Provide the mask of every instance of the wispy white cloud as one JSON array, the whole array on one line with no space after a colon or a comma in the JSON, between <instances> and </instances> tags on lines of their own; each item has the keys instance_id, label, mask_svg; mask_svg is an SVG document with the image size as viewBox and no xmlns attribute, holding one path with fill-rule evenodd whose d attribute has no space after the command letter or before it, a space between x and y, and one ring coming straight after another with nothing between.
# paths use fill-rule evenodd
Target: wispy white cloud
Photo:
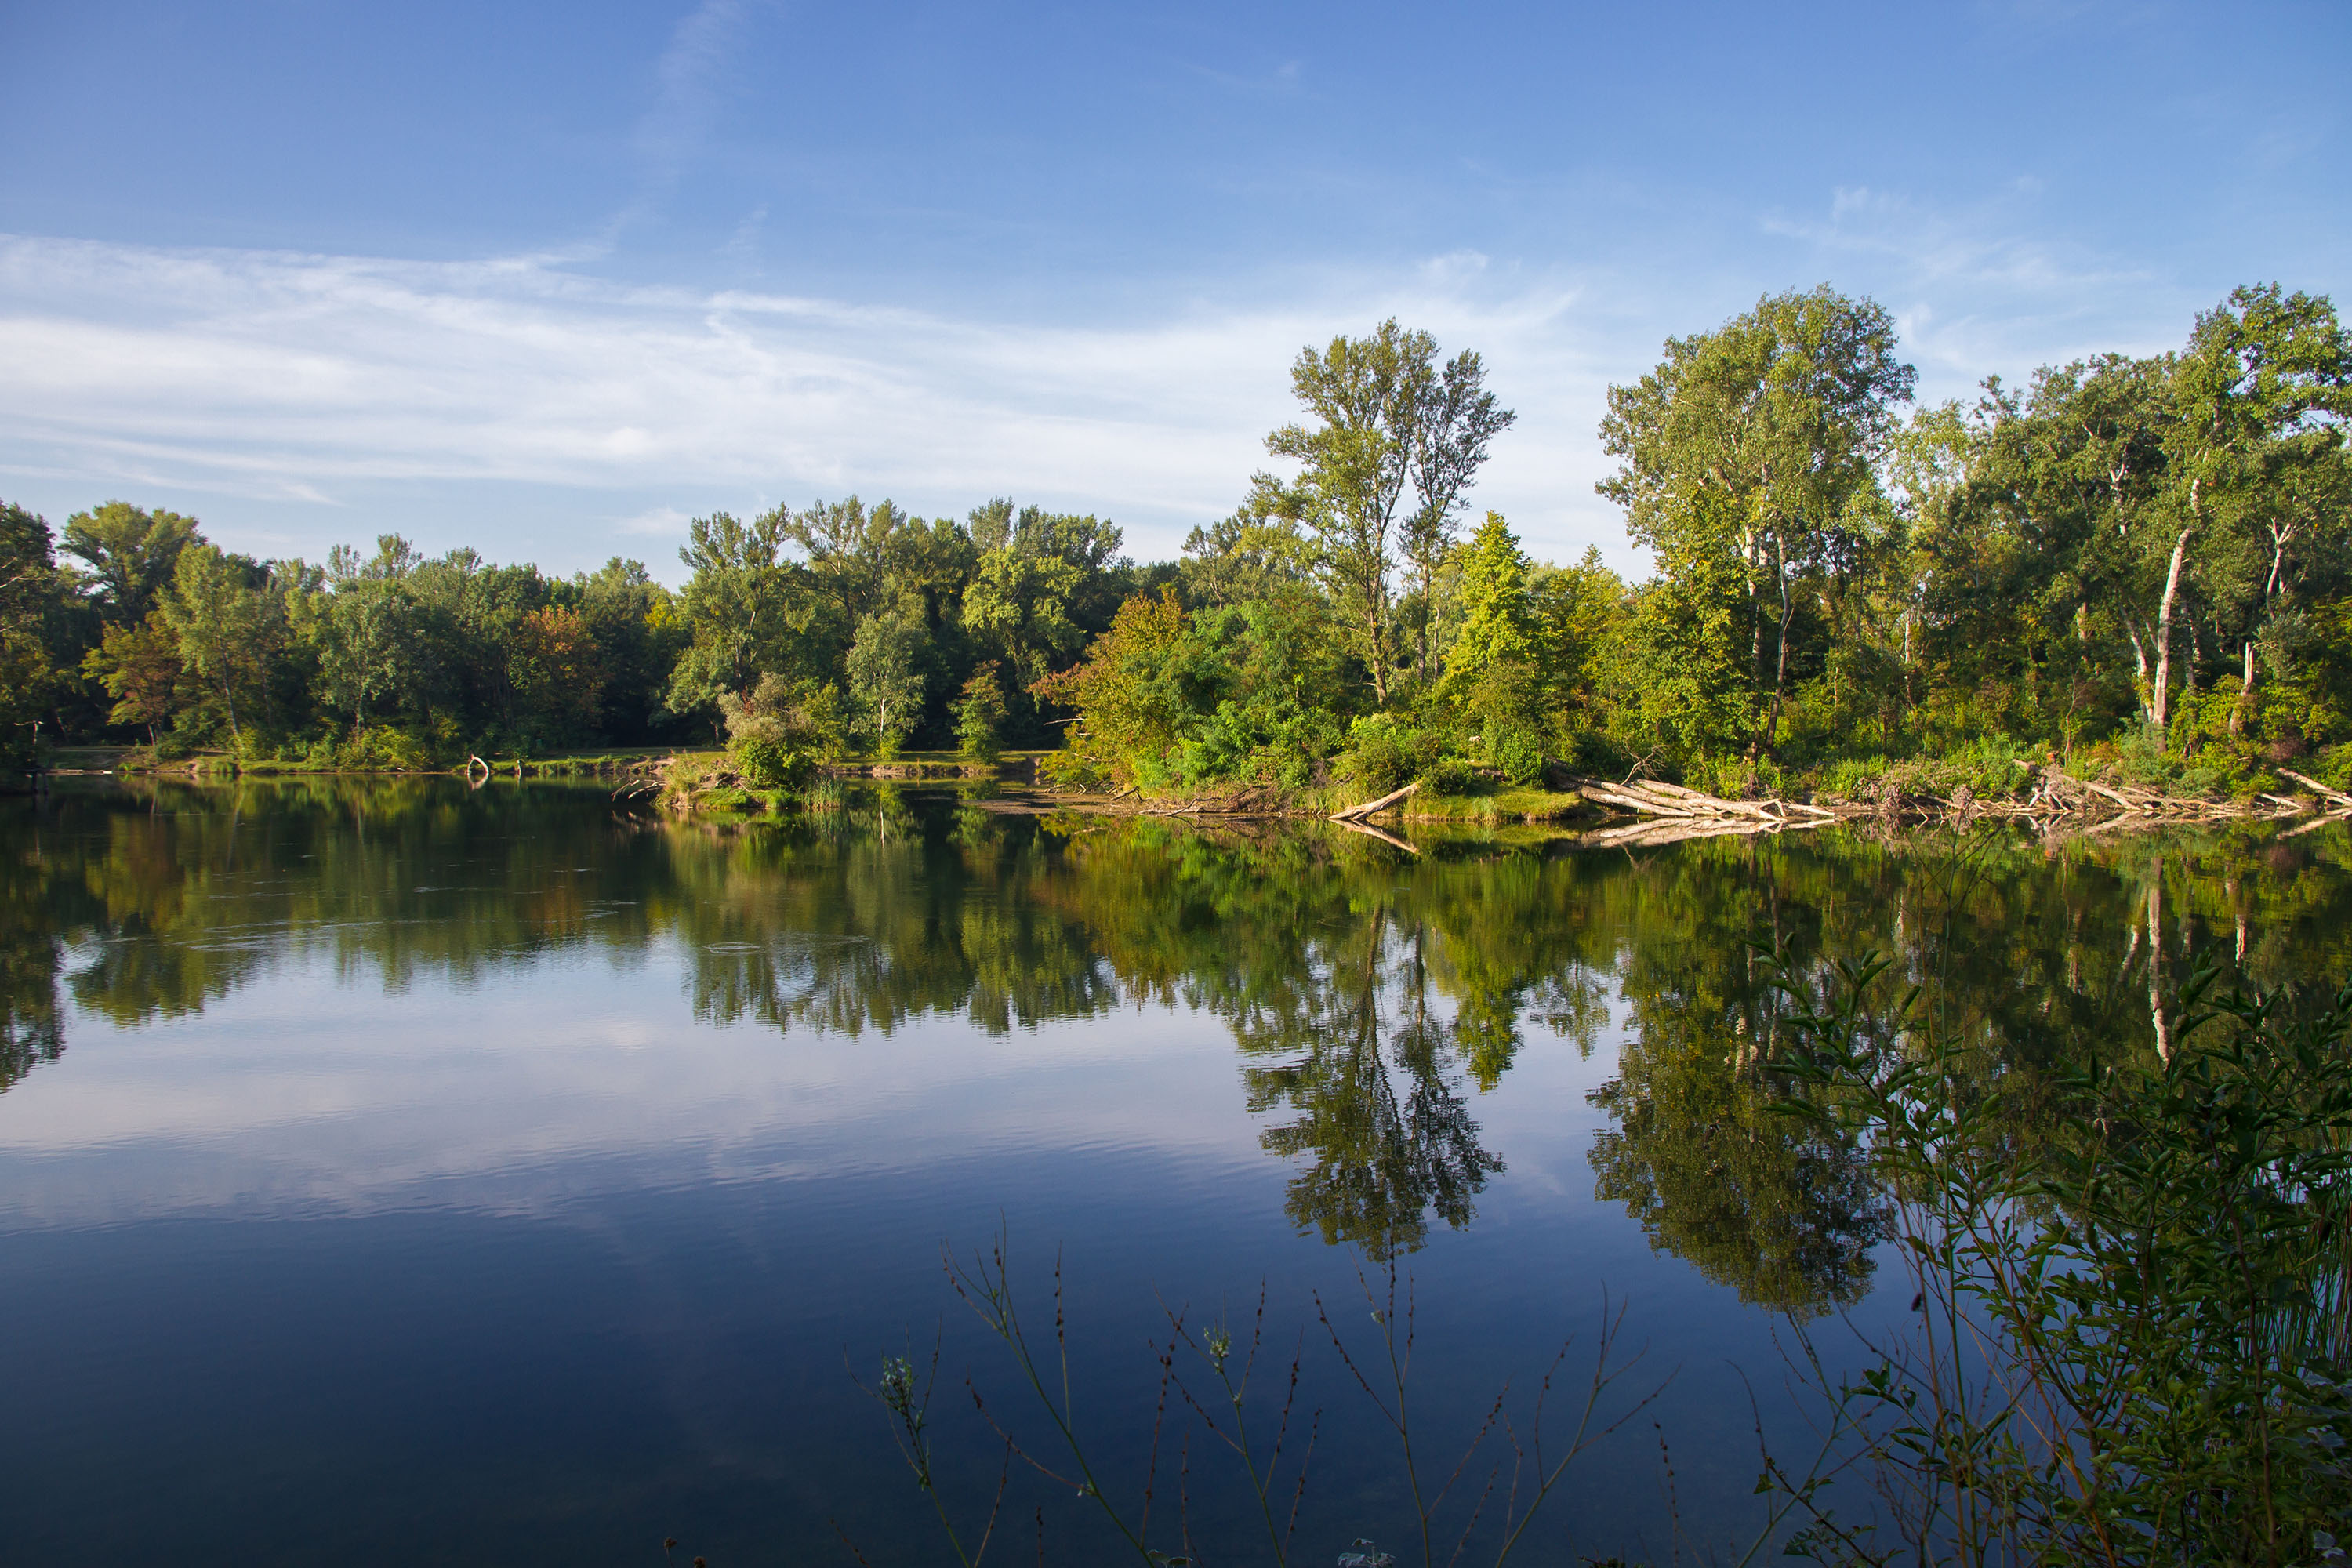
<instances>
[{"instance_id":1,"label":"wispy white cloud","mask_svg":"<svg viewBox=\"0 0 2352 1568\"><path fill-rule=\"evenodd\" d=\"M997 320L751 289L713 289L613 281L576 251L433 262L282 252L170 249L0 236L0 473L60 498L134 492L181 505L210 493L262 502L252 530L301 532L295 508L321 508L333 539L412 526L411 498L431 493L443 532L567 571L635 538L673 536L686 511L859 493L939 516L999 493L1118 518L1139 556L1171 554L1189 528L1230 510L1265 459L1263 434L1292 416L1286 369L1301 346L1393 316L1486 355L1492 386L1520 416L1474 498L1507 513L1537 554L1565 559L1597 542L1622 567L1639 569L1616 513L1591 491L1609 466L1596 441L1606 386L1652 364L1664 335L1707 329L1753 300L1746 277L1695 289L1672 278L1543 270L1466 248L1383 269L1297 271L1092 324ZM2029 175L1966 209L1929 207L1899 192L1854 186L1828 193L1814 215L1761 216L1789 282L1827 279L1890 305L1929 398L1963 395L1981 377L2108 348L2144 352L2171 342L2198 306L2176 284L2048 235ZM502 534L517 487L541 487L527 538ZM570 530L558 516L605 520Z\"/></svg>"},{"instance_id":2,"label":"wispy white cloud","mask_svg":"<svg viewBox=\"0 0 2352 1568\"><path fill-rule=\"evenodd\" d=\"M1823 277L1874 279L1875 291L1896 315L1906 353L1920 364L1926 387L1948 395L1996 371L2014 376L2036 364L2108 349L2147 353L2171 340L2134 341L2147 329L2150 299L2172 294L2165 280L2147 266L2130 264L2056 233L2042 211L2044 182L2030 172L2018 174L1977 201L1957 205L1924 203L1902 192L1858 185L1832 191L1826 217L1780 212L1760 218L1765 234L1798 242L1811 252ZM2178 300L2179 328L2185 330L2190 306Z\"/></svg>"},{"instance_id":3,"label":"wispy white cloud","mask_svg":"<svg viewBox=\"0 0 2352 1568\"><path fill-rule=\"evenodd\" d=\"M1294 308L1235 309L1173 302L1158 321L1097 328L994 322L784 294L618 285L547 256L436 264L274 252L161 250L37 238L0 239L1 468L79 473L95 487L134 482L152 494L186 489L330 504L386 481L494 481L694 497L729 489L797 499L856 490L930 510L956 510L999 492L1107 512L1129 523L1139 552L1169 551L1188 526L1230 509L1264 458L1263 433L1289 416L1286 368L1299 346L1397 313L1453 346L1480 346L1527 433L1498 456L1480 500L1524 513L1532 537L1616 527L1589 497L1598 460L1590 438L1605 363L1571 286L1504 276L1467 252L1388 279L1326 279ZM646 511L615 531L659 531Z\"/></svg>"},{"instance_id":4,"label":"wispy white cloud","mask_svg":"<svg viewBox=\"0 0 2352 1568\"><path fill-rule=\"evenodd\" d=\"M654 91L650 104L637 121L632 139L637 164L637 184L632 198L606 223L603 244L608 244L624 230L654 216L675 190L687 169L709 141L736 76L747 14L742 0L705 0L678 22L653 70Z\"/></svg>"},{"instance_id":5,"label":"wispy white cloud","mask_svg":"<svg viewBox=\"0 0 2352 1568\"><path fill-rule=\"evenodd\" d=\"M627 535L660 538L678 538L686 535L691 519L688 513L669 505L649 509L621 520L615 526L617 531Z\"/></svg>"}]
</instances>

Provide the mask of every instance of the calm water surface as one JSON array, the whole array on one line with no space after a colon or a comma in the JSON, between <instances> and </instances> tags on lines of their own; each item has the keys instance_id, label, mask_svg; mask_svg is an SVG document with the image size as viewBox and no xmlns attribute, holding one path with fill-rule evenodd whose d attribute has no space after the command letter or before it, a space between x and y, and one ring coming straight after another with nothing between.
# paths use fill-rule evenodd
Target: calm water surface
<instances>
[{"instance_id":1,"label":"calm water surface","mask_svg":"<svg viewBox=\"0 0 2352 1568\"><path fill-rule=\"evenodd\" d=\"M1720 1541L1751 1517L1757 1420L1792 1438L1780 1388L1790 1323L1836 1336L1900 1304L1852 1155L1769 1113L1769 1078L1746 1068L1784 1014L1749 945L1778 942L1801 965L1886 951L2004 1072L2153 1048L2156 1016L2200 961L2276 984L2333 982L2352 965L2345 834L2095 839L2053 849L2006 832L1885 839L1820 833L1603 853L1542 837L1425 839L1419 858L1349 834L1204 835L1163 824L1001 816L948 794L882 794L801 827L685 828L617 817L602 790L338 779L298 785L88 787L0 803L0 1557L70 1563L659 1563L666 1534L714 1564L849 1562L844 1531L877 1563L941 1557L876 1410L851 1384L887 1351L940 1349L947 1480L985 1496L999 1453L961 1415L965 1369L1009 1411L1017 1389L943 1284L939 1249L1010 1237L1017 1287L1042 1324L1061 1256L1081 1417L1117 1469L1149 1438L1161 1305L1249 1316L1265 1289L1279 1373L1303 1342L1305 1403L1322 1409L1298 1560L1406 1533L1391 1447L1319 1339L1316 1298L1361 1349L1373 1343L1357 1275L1395 1258L1415 1301L1424 1451L1453 1450L1507 1375L1528 1388L1567 1333L1579 1376L1611 1303L1654 1405L1570 1476L1533 1561L1669 1547L1670 1521ZM1108 1561L1065 1492L1021 1493L1024 1560L1041 1500L1054 1561ZM1245 1524L1195 1450L1196 1529L1211 1562L1236 1561Z\"/></svg>"}]
</instances>

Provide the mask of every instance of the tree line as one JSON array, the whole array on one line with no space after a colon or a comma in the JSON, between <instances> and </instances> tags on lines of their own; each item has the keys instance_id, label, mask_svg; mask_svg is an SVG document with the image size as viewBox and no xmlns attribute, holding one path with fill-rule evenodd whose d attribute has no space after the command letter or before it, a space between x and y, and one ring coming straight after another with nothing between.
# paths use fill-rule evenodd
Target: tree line
<instances>
[{"instance_id":1,"label":"tree line","mask_svg":"<svg viewBox=\"0 0 2352 1568\"><path fill-rule=\"evenodd\" d=\"M8 744L21 764L40 740L142 742L167 756L215 748L247 760L410 769L451 764L471 752L520 754L597 746L707 742L782 701L815 727L811 744L835 753L952 737L956 704L981 709L994 741L1045 738L1025 687L1075 653L1153 573L1121 559L1116 525L994 500L956 522L851 500L740 520L724 512L691 523L686 587L673 593L632 559L565 578L489 563L471 548L427 558L397 534L381 537L373 554L338 547L323 565L229 552L206 540L194 518L115 501L70 517L59 531L21 506L0 506L0 676Z\"/></svg>"},{"instance_id":2,"label":"tree line","mask_svg":"<svg viewBox=\"0 0 2352 1568\"><path fill-rule=\"evenodd\" d=\"M784 784L823 757L915 746L1054 745L1064 773L1159 791L1238 782L1474 789L1534 783L1549 764L1657 773L1733 793L1796 782L1848 792L1963 758L1981 780L2053 754L2210 788L2310 752L2326 773L2352 733L2351 341L2328 299L2265 285L2236 289L2167 353L2096 355L1923 408L1888 310L1827 288L1770 296L1714 331L1672 340L1649 374L1611 389L1600 436L1617 469L1601 484L1654 570L1629 584L1591 552L1567 566L1533 562L1500 514L1472 520L1475 478L1517 419L1487 386L1485 361L1393 322L1301 352L1290 372L1302 417L1266 437L1269 458L1232 515L1192 531L1177 561L1136 565L1111 521L992 500L953 521L849 500L694 520L676 594L628 560L564 580L460 550L427 560L395 535L316 565L224 552L182 515L110 502L51 530L20 507L0 512L0 650L10 742L107 737L364 765L421 765L480 752L730 738L748 774Z\"/></svg>"},{"instance_id":3,"label":"tree line","mask_svg":"<svg viewBox=\"0 0 2352 1568\"><path fill-rule=\"evenodd\" d=\"M1824 288L1769 297L1716 331L1673 341L1647 376L1611 389L1600 435L1617 469L1600 484L1654 565L1648 580L1627 584L1591 552L1570 566L1534 563L1496 512L1466 533L1466 489L1509 415L1483 401L1476 355L1437 367L1428 340L1393 329L1301 353L1293 385L1317 423L1274 432L1266 447L1295 468L1258 477L1248 505L1190 542L1171 592L1130 603L1082 665L1040 688L1084 713L1072 747L1096 771L1146 786L1261 776L1299 784L1332 773L1360 784L1532 782L1554 758L1587 772L1643 770L1738 794L1793 781L1850 792L1941 766L1990 785L2050 755L2217 788L2310 751L2333 773L2352 733L2351 341L2326 298L2247 287L2196 319L2182 349L2143 358L2111 353L2037 372L2021 390L1988 377L1976 398L1917 408L1889 311Z\"/></svg>"}]
</instances>

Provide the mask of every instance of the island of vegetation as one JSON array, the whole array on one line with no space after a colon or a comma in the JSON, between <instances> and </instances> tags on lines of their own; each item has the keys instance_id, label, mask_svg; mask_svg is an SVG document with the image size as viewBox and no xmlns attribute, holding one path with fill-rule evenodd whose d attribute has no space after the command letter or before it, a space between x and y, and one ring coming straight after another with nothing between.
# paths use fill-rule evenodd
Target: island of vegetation
<instances>
[{"instance_id":1,"label":"island of vegetation","mask_svg":"<svg viewBox=\"0 0 2352 1568\"><path fill-rule=\"evenodd\" d=\"M2195 320L2179 351L2045 366L2021 388L1988 377L1976 399L1920 407L1887 310L1822 288L1772 296L1715 330L1672 341L1649 374L1610 390L1601 443L1619 466L1601 484L1654 570L1629 584L1591 552L1566 565L1531 561L1505 517L1472 507L1475 479L1516 418L1487 386L1484 359L1392 322L1300 353L1290 371L1302 417L1266 437L1270 459L1231 516L1193 531L1177 561L1136 564L1111 521L992 500L957 521L851 499L693 521L676 593L632 560L562 579L460 549L430 559L394 534L315 563L225 552L184 514L111 501L51 527L20 506L0 509L0 763L21 776L57 745L131 745L131 764L211 769L516 769L546 759L664 755L672 804L774 810L805 799L827 771L940 753L974 767L1025 752L1043 783L1149 807L1328 811L1421 786L1412 808L1433 815L1544 817L1614 791L1841 809L2105 799L2290 813L2352 786L2351 342L2329 300L2268 285L2242 288Z\"/></svg>"}]
</instances>

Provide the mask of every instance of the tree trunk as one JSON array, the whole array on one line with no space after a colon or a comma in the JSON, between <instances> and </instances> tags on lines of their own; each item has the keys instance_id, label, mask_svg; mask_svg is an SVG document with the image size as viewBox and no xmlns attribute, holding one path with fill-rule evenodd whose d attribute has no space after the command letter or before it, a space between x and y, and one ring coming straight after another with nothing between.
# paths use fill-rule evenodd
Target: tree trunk
<instances>
[{"instance_id":1,"label":"tree trunk","mask_svg":"<svg viewBox=\"0 0 2352 1568\"><path fill-rule=\"evenodd\" d=\"M2250 634L2242 646L2242 677L2240 695L2232 709L2229 723L2229 732L2234 739L2242 734L2245 714L2252 700L2255 673L2255 645Z\"/></svg>"},{"instance_id":2,"label":"tree trunk","mask_svg":"<svg viewBox=\"0 0 2352 1568\"><path fill-rule=\"evenodd\" d=\"M1781 607L1776 641L1776 659L1770 713L1766 731L1766 748L1777 744L1778 725L1782 713L1789 636L1793 618L1793 603L1790 595L1786 565L1784 561L1780 569L1780 583Z\"/></svg>"},{"instance_id":3,"label":"tree trunk","mask_svg":"<svg viewBox=\"0 0 2352 1568\"><path fill-rule=\"evenodd\" d=\"M1422 604L1418 635L1418 653L1417 667L1421 682L1425 688L1433 679L1432 636L1435 616L1434 593L1434 574L1437 562L1433 558L1420 563L1417 571Z\"/></svg>"},{"instance_id":4,"label":"tree trunk","mask_svg":"<svg viewBox=\"0 0 2352 1568\"><path fill-rule=\"evenodd\" d=\"M2157 626L2155 668L2149 712L2150 722L2162 742L2168 724L2168 689L2170 671L2170 626L2187 547L2194 530L2194 525L2181 530L2172 552Z\"/></svg>"}]
</instances>

